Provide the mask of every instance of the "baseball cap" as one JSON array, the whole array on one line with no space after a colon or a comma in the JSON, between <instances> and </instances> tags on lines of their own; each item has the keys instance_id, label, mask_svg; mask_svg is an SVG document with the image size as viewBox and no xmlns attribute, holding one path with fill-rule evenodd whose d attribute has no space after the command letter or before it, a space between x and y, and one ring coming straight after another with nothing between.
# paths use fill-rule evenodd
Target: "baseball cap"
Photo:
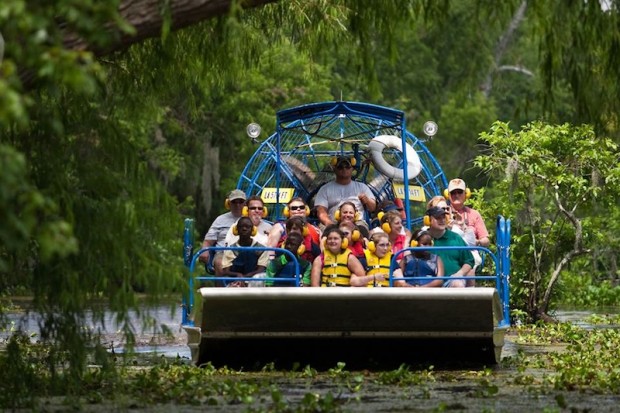
<instances>
[{"instance_id":1,"label":"baseball cap","mask_svg":"<svg viewBox=\"0 0 620 413\"><path fill-rule=\"evenodd\" d=\"M449 183L448 188L448 192L450 193L455 190L460 189L464 191L466 190L466 185L464 181L462 179L456 178L457 179L452 179Z\"/></svg>"},{"instance_id":2,"label":"baseball cap","mask_svg":"<svg viewBox=\"0 0 620 413\"><path fill-rule=\"evenodd\" d=\"M344 163L351 165L351 161L349 157L343 156L339 156L337 157L336 166L339 166Z\"/></svg>"},{"instance_id":3,"label":"baseball cap","mask_svg":"<svg viewBox=\"0 0 620 413\"><path fill-rule=\"evenodd\" d=\"M245 201L247 199L245 194L244 191L237 189L235 189L230 192L228 196L228 199L232 201L232 200L241 199Z\"/></svg>"},{"instance_id":4,"label":"baseball cap","mask_svg":"<svg viewBox=\"0 0 620 413\"><path fill-rule=\"evenodd\" d=\"M399 208L394 202L390 201L385 201L380 208L383 212L387 212L395 210L402 211L402 208Z\"/></svg>"},{"instance_id":5,"label":"baseball cap","mask_svg":"<svg viewBox=\"0 0 620 413\"><path fill-rule=\"evenodd\" d=\"M449 212L440 207L436 206L435 206L433 207L432 207L426 211L426 215L431 216L436 218L440 217L444 215L448 215L450 213Z\"/></svg>"}]
</instances>

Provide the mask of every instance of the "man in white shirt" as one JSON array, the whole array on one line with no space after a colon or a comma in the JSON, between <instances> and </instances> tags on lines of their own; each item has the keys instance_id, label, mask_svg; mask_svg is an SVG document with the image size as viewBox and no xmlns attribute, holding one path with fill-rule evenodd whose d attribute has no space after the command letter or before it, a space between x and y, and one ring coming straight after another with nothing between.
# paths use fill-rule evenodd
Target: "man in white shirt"
<instances>
[{"instance_id":1,"label":"man in white shirt","mask_svg":"<svg viewBox=\"0 0 620 413\"><path fill-rule=\"evenodd\" d=\"M341 204L346 201L352 202L360 212L365 209L371 212L375 210L376 206L376 200L374 195L370 189L365 183L352 180L352 174L353 166L350 158L342 156L338 156L336 160L334 171L336 176L335 180L322 186L317 193L314 202L319 220L325 226L335 224L334 213ZM360 224L365 223L365 221L361 221Z\"/></svg>"}]
</instances>

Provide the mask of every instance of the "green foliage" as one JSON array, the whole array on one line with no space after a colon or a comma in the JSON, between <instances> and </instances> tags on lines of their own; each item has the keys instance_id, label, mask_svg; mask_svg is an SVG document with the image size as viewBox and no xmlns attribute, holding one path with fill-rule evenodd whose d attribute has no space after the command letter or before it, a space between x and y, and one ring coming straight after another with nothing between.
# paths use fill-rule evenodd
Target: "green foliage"
<instances>
[{"instance_id":1,"label":"green foliage","mask_svg":"<svg viewBox=\"0 0 620 413\"><path fill-rule=\"evenodd\" d=\"M3 166L3 171L0 175L0 220L4 223L0 229L0 290L9 294L23 276L27 276L31 265L25 262L34 251L44 265L56 257L62 258L77 253L77 242L72 233L71 227L67 222L57 218L57 205L51 198L43 194L32 184L27 170L25 157L10 146L0 144L0 162Z\"/></svg>"},{"instance_id":2,"label":"green foliage","mask_svg":"<svg viewBox=\"0 0 620 413\"><path fill-rule=\"evenodd\" d=\"M604 229L599 226L600 222L586 219L593 209L600 213L608 211L617 195L618 159L619 155L617 145L607 139L596 137L590 127L553 126L538 122L526 126L520 131L515 133L504 123L496 122L489 133L481 133L481 138L488 146L484 154L476 158L475 164L497 179L488 211L504 214L512 219L513 240L512 253L512 298L515 307L524 309L533 317L547 309L552 292L561 272L576 257L588 254L593 234Z\"/></svg>"},{"instance_id":3,"label":"green foliage","mask_svg":"<svg viewBox=\"0 0 620 413\"><path fill-rule=\"evenodd\" d=\"M602 12L596 2L577 2L565 7L542 3L528 6L528 18L502 62L493 61L494 51L520 0L501 2L489 8L484 2L399 0L387 2L335 0L282 1L244 12L237 1L230 15L176 31L171 16L174 0L159 2L164 22L158 37L106 55L116 39L112 27L127 33L137 31L119 18L119 0L108 2L63 0L46 3L7 0L0 3L0 26L7 50L0 66L0 211L4 225L0 230L0 280L3 293L25 288L35 293L35 310L46 314L43 339L60 343L54 357L70 356L75 380L84 377L85 346L89 339L80 328L84 311L91 309L102 319L94 298L106 299L131 340L126 311L137 305L136 290L145 290L154 301L161 293L177 290L181 282L179 239L182 213L197 216L201 234L221 209L222 201L255 148L245 136L245 127L251 120L261 123L266 134L272 131L275 110L298 104L337 98L368 100L405 110L412 129L419 128L419 118L435 118L443 132L431 145L449 176L464 173L469 185L487 178L466 168L475 151L473 137L496 118L510 119L516 126L543 115L543 109L560 108L548 118L588 120L613 136L617 131L617 13ZM495 201L484 205L487 218L502 213L512 217L515 230L515 302L522 305L532 289L529 264L534 263L544 275L573 244L574 230L557 217L542 184L527 183L520 171L521 188L504 179L486 194ZM570 169L549 172L565 178L555 183L579 200L578 215L593 212L612 217L602 231L603 219L584 219L584 239L598 252L595 273L614 268L612 258L619 245L620 218L610 188L617 188L620 175L607 142L589 137L580 156L595 158L596 173L585 172L586 181L597 176L604 182L583 193L569 153L562 153ZM518 62L533 69L534 79L495 74L495 87L487 99L478 92L483 79L499 64ZM307 404L320 409L334 401L309 395ZM506 165L487 165L496 178ZM559 149L573 149L573 143L556 139ZM535 214L519 206L542 206ZM607 159L612 167L598 169Z\"/></svg>"}]
</instances>

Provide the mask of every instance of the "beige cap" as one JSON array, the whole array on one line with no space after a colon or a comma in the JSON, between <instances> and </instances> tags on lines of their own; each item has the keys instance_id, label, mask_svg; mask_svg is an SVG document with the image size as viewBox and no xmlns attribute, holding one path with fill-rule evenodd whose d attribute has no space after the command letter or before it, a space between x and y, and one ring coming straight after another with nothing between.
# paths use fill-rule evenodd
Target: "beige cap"
<instances>
[{"instance_id":1,"label":"beige cap","mask_svg":"<svg viewBox=\"0 0 620 413\"><path fill-rule=\"evenodd\" d=\"M466 190L466 186L465 182L461 179L459 178L455 178L457 179L453 179L449 182L448 191L450 193L456 189L460 189L464 191Z\"/></svg>"},{"instance_id":2,"label":"beige cap","mask_svg":"<svg viewBox=\"0 0 620 413\"><path fill-rule=\"evenodd\" d=\"M238 199L241 199L245 201L247 199L245 194L244 191L238 189L234 189L236 190L233 190L229 193L228 198L230 201Z\"/></svg>"}]
</instances>

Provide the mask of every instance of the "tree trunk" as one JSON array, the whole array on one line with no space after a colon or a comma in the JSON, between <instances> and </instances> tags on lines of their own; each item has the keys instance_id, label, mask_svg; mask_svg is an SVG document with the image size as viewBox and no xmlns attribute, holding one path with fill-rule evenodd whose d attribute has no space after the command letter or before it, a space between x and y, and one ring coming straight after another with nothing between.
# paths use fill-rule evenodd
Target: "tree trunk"
<instances>
[{"instance_id":1,"label":"tree trunk","mask_svg":"<svg viewBox=\"0 0 620 413\"><path fill-rule=\"evenodd\" d=\"M576 217L574 213L578 205L575 205L571 211L567 210L562 203L558 192L554 190L554 201L559 210L565 216L575 229L575 236L573 249L565 254L555 268L549 281L539 308L539 313L546 314L548 310L551 294L556 283L559 278L561 272L571 260L575 257L589 252L589 250L583 248L583 232L581 220Z\"/></svg>"},{"instance_id":2,"label":"tree trunk","mask_svg":"<svg viewBox=\"0 0 620 413\"><path fill-rule=\"evenodd\" d=\"M63 44L66 49L75 50L88 50L99 56L125 49L134 44L146 39L160 36L166 15L170 15L170 31L181 29L208 19L224 15L230 11L233 4L238 3L241 8L252 8L279 1L278 0L170 0L169 10L162 10L162 0L122 0L119 9L119 17L135 29L132 33L127 33L121 30L111 22L101 30L107 30L115 40L104 48L95 48L75 33L67 32L64 36ZM31 89L35 81L35 71L26 69L19 69L19 76L25 89Z\"/></svg>"},{"instance_id":3,"label":"tree trunk","mask_svg":"<svg viewBox=\"0 0 620 413\"><path fill-rule=\"evenodd\" d=\"M493 65L488 72L483 83L480 88L484 96L488 99L492 90L493 76L498 70L514 70L531 75L531 72L527 69L516 66L500 66L500 62L506 51L510 42L519 26L523 20L527 6L527 1L523 1L513 16L508 27L499 40L494 53Z\"/></svg>"},{"instance_id":4,"label":"tree trunk","mask_svg":"<svg viewBox=\"0 0 620 413\"><path fill-rule=\"evenodd\" d=\"M149 38L160 36L162 27L165 20L161 0L122 0L119 9L120 17L135 28L135 33L131 34L119 31L117 27L111 25L108 29L116 35L117 41L104 50L93 50L97 55L107 54L114 51L126 48L131 45ZM229 12L235 0L171 0L169 5L170 25L171 32L200 22L207 19L224 15ZM66 48L74 50L92 50L84 40L74 35L68 35L64 42ZM241 8L253 8L278 1L276 0L243 0L238 2Z\"/></svg>"}]
</instances>

